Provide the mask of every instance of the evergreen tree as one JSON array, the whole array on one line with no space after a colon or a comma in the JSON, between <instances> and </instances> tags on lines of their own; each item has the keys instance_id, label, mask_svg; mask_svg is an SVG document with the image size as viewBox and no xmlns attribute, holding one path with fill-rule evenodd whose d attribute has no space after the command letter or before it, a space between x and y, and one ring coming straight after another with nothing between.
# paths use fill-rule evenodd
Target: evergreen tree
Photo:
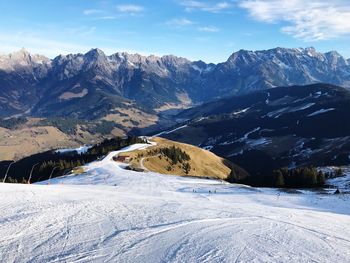
<instances>
[{"instance_id":1,"label":"evergreen tree","mask_svg":"<svg viewBox=\"0 0 350 263\"><path fill-rule=\"evenodd\" d=\"M281 170L276 170L278 171L274 171L274 173L275 183L276 187L284 187L285 185L284 178L283 174Z\"/></svg>"},{"instance_id":2,"label":"evergreen tree","mask_svg":"<svg viewBox=\"0 0 350 263\"><path fill-rule=\"evenodd\" d=\"M187 162L185 163L183 163L182 167L186 175L187 174L189 173L191 169L191 165Z\"/></svg>"},{"instance_id":3,"label":"evergreen tree","mask_svg":"<svg viewBox=\"0 0 350 263\"><path fill-rule=\"evenodd\" d=\"M326 180L325 175L322 171L319 171L317 175L317 181L318 185L322 185L320 186L324 185Z\"/></svg>"}]
</instances>

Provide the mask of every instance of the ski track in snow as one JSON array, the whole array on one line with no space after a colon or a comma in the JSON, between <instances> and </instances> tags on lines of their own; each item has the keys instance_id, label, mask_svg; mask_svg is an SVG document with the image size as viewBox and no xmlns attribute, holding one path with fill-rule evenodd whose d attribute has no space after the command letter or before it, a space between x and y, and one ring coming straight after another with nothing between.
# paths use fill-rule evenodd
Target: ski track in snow
<instances>
[{"instance_id":1,"label":"ski track in snow","mask_svg":"<svg viewBox=\"0 0 350 263\"><path fill-rule=\"evenodd\" d=\"M85 153L93 146L89 146L83 145L85 146L81 146L77 148L71 148L59 149L54 152L59 153L61 153L62 154L76 151L79 154Z\"/></svg>"},{"instance_id":2,"label":"ski track in snow","mask_svg":"<svg viewBox=\"0 0 350 263\"><path fill-rule=\"evenodd\" d=\"M275 189L260 189L213 180L160 175L152 172L140 173L124 170L121 165L112 161L112 157L120 151L109 153L102 161L97 161L85 166L87 172L80 175L51 179L51 186L44 182L34 185L0 184L0 262L7 262L350 262L350 196L323 195L305 191L301 194L280 193ZM137 144L124 149L123 151L145 148L147 144Z\"/></svg>"},{"instance_id":3,"label":"ski track in snow","mask_svg":"<svg viewBox=\"0 0 350 263\"><path fill-rule=\"evenodd\" d=\"M188 126L187 124L185 125L183 125L179 127L175 128L171 130L161 132L152 136L153 137L162 136L160 135L166 134L170 134L174 132L184 128Z\"/></svg>"},{"instance_id":4,"label":"ski track in snow","mask_svg":"<svg viewBox=\"0 0 350 263\"><path fill-rule=\"evenodd\" d=\"M307 115L307 117L310 117L318 115L324 113L329 112L335 110L335 108L330 108L328 109L321 109L312 113Z\"/></svg>"}]
</instances>

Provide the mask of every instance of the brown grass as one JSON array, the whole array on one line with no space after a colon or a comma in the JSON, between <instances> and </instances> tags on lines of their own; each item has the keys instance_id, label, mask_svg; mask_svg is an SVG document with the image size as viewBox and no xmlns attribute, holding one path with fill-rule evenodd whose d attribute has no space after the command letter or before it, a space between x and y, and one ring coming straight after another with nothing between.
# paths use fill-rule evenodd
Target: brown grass
<instances>
[{"instance_id":1,"label":"brown grass","mask_svg":"<svg viewBox=\"0 0 350 263\"><path fill-rule=\"evenodd\" d=\"M143 159L143 164L145 168L151 171L164 174L168 174L186 176L212 177L216 178L225 179L230 175L231 169L224 164L224 159L221 158L210 152L188 144L180 143L157 137L151 140L157 142L156 146L149 147L144 150L139 150L131 152L127 152L122 154L132 157L131 165L137 167L141 167L140 161ZM187 175L182 168L180 163L172 165L170 160L163 156L161 158L157 155L150 153L151 150L156 149L173 146L173 145L180 148L188 154L191 158L189 162L191 166L191 170ZM171 170L166 169L171 165Z\"/></svg>"},{"instance_id":2,"label":"brown grass","mask_svg":"<svg viewBox=\"0 0 350 263\"><path fill-rule=\"evenodd\" d=\"M85 87L81 92L77 93L69 92L65 92L59 96L59 99L63 100L67 100L75 98L80 98L86 96L88 93L88 91Z\"/></svg>"},{"instance_id":3,"label":"brown grass","mask_svg":"<svg viewBox=\"0 0 350 263\"><path fill-rule=\"evenodd\" d=\"M120 113L111 113L105 116L103 119L107 121L112 121L116 123L122 124L124 128L129 128L129 129L134 127L143 128L153 125L158 121L158 117L155 115L149 114L135 108L116 108L115 110L119 112ZM136 125L131 121L134 121L138 123L138 125Z\"/></svg>"},{"instance_id":4,"label":"brown grass","mask_svg":"<svg viewBox=\"0 0 350 263\"><path fill-rule=\"evenodd\" d=\"M76 135L68 135L62 132L55 127L51 126L43 126L41 127L25 127L14 130L4 129L6 128L0 128L0 160L17 160L33 154L53 149L62 148L70 148L99 141L102 137L99 134L93 135L78 128Z\"/></svg>"},{"instance_id":5,"label":"brown grass","mask_svg":"<svg viewBox=\"0 0 350 263\"><path fill-rule=\"evenodd\" d=\"M85 171L83 167L75 167L73 170L73 174L78 175L84 173Z\"/></svg>"},{"instance_id":6,"label":"brown grass","mask_svg":"<svg viewBox=\"0 0 350 263\"><path fill-rule=\"evenodd\" d=\"M0 160L6 160L19 159L26 156L36 153L54 148L63 147L73 146L77 146L77 142L72 142L68 136L60 131L56 128L49 126L45 126L43 127L38 127L26 128L15 130L11 130L0 128Z\"/></svg>"}]
</instances>

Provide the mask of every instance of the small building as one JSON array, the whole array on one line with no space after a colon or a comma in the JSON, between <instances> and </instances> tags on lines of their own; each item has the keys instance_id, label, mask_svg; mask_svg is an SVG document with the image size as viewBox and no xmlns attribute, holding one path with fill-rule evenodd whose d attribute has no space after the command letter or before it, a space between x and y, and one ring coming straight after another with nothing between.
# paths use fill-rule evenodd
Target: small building
<instances>
[{"instance_id":1,"label":"small building","mask_svg":"<svg viewBox=\"0 0 350 263\"><path fill-rule=\"evenodd\" d=\"M124 163L129 163L131 161L131 157L129 156L122 156L116 155L118 156L114 156L113 159L114 161Z\"/></svg>"}]
</instances>

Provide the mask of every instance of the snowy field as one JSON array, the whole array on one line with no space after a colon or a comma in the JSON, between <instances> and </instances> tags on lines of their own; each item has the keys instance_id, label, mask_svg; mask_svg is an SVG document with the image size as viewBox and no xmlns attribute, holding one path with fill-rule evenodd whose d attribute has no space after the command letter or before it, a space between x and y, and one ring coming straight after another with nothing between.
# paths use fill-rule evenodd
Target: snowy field
<instances>
[{"instance_id":1,"label":"snowy field","mask_svg":"<svg viewBox=\"0 0 350 263\"><path fill-rule=\"evenodd\" d=\"M125 170L110 158L119 152L113 152L102 161L92 163L86 166L87 172L78 176L69 176L52 180L50 186L45 182L36 185L0 184L0 262L256 262L350 262L350 196L318 194L306 191L295 193L279 192L273 189L260 189L239 185L228 184L220 181L159 175L152 173L139 173ZM147 147L139 143L125 150Z\"/></svg>"},{"instance_id":2,"label":"snowy field","mask_svg":"<svg viewBox=\"0 0 350 263\"><path fill-rule=\"evenodd\" d=\"M334 187L333 191L334 193L334 189L338 189L343 193L345 193L350 194L350 166L343 166L341 167L343 175L339 177L332 178L327 180L327 184ZM332 173L336 172L339 168L338 167L330 166L328 167L321 167L320 170L324 172L328 172Z\"/></svg>"}]
</instances>

